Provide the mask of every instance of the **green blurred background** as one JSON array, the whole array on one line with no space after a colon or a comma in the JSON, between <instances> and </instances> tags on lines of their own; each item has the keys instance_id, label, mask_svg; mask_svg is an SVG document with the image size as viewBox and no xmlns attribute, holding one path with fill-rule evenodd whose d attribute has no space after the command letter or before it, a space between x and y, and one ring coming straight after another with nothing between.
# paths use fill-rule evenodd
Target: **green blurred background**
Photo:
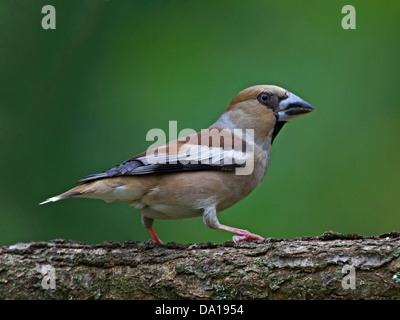
<instances>
[{"instance_id":1,"label":"green blurred background","mask_svg":"<svg viewBox=\"0 0 400 320\"><path fill-rule=\"evenodd\" d=\"M266 237L289 238L318 235L328 230L344 233L375 235L400 229L399 194L400 188L399 109L400 1L297 1L293 0L257 1L115 1L58 1L0 0L0 244L58 238L72 239L92 243L107 241L147 240L151 237L141 224L139 212L125 203L107 204L99 200L75 199L39 206L39 202L73 187L78 179L86 175L103 171L147 149L146 132L153 128L168 129L168 120L178 120L178 129L191 128L199 131L213 123L238 91L255 84L276 84L288 89L315 106L318 111L291 122L283 129L274 144L270 166L263 184L244 200L219 215L221 223L247 229ZM229 240L232 235L226 232L208 229L199 218L179 221L155 221L155 229L165 242L174 241L185 243ZM357 30L343 30L341 9L348 3L356 7ZM56 9L56 30L43 30L41 7L51 3Z\"/></svg>"}]
</instances>

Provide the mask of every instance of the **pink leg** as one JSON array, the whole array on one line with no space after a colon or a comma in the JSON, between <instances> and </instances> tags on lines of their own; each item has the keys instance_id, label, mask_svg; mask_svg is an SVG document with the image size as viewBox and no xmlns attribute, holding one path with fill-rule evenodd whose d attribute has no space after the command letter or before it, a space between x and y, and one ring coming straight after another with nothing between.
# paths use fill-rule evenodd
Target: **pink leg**
<instances>
[{"instance_id":1,"label":"pink leg","mask_svg":"<svg viewBox=\"0 0 400 320\"><path fill-rule=\"evenodd\" d=\"M246 240L263 240L265 239L260 236L249 232L250 231L235 228L224 225L220 225L216 228L222 230L223 230L237 234L237 235L232 238L235 243Z\"/></svg>"},{"instance_id":2,"label":"pink leg","mask_svg":"<svg viewBox=\"0 0 400 320\"><path fill-rule=\"evenodd\" d=\"M154 228L153 227L149 227L151 228L148 228L148 230L153 238L153 239L149 241L152 241L153 242L162 244L163 243L160 239L155 232Z\"/></svg>"}]
</instances>

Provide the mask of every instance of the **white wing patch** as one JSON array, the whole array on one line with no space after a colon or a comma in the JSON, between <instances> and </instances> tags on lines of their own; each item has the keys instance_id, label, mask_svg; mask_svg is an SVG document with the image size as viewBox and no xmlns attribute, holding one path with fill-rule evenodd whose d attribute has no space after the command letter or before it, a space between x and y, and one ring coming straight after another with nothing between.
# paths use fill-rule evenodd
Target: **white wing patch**
<instances>
[{"instance_id":1,"label":"white wing patch","mask_svg":"<svg viewBox=\"0 0 400 320\"><path fill-rule=\"evenodd\" d=\"M194 145L186 144L180 148L177 155L171 155L164 153L155 154L153 150L151 150L144 156L136 159L146 165L165 164L175 164L179 163L184 164L198 164L219 165L244 164L249 155L245 152L239 151L233 149L227 150L220 147L212 147L201 145Z\"/></svg>"}]
</instances>

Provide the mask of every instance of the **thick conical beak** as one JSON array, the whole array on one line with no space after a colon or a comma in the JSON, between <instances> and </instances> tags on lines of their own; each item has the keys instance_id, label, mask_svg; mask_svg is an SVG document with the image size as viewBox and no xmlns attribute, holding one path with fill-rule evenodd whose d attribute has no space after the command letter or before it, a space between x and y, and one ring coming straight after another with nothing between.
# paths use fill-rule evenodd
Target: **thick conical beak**
<instances>
[{"instance_id":1,"label":"thick conical beak","mask_svg":"<svg viewBox=\"0 0 400 320\"><path fill-rule=\"evenodd\" d=\"M278 117L278 121L283 121L287 122L297 117L310 112L315 111L315 109L308 103L302 99L291 93L287 92L286 94L288 97L280 102L276 111Z\"/></svg>"}]
</instances>

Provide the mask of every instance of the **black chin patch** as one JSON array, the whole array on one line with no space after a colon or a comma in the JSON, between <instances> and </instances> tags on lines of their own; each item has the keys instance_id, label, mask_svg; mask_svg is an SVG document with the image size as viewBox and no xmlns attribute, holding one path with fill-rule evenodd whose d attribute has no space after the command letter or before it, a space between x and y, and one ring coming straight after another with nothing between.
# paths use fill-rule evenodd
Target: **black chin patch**
<instances>
[{"instance_id":1,"label":"black chin patch","mask_svg":"<svg viewBox=\"0 0 400 320\"><path fill-rule=\"evenodd\" d=\"M272 134L272 142L270 143L273 143L275 139L275 138L278 134L282 128L286 123L286 121L277 121L275 125L274 130Z\"/></svg>"}]
</instances>

